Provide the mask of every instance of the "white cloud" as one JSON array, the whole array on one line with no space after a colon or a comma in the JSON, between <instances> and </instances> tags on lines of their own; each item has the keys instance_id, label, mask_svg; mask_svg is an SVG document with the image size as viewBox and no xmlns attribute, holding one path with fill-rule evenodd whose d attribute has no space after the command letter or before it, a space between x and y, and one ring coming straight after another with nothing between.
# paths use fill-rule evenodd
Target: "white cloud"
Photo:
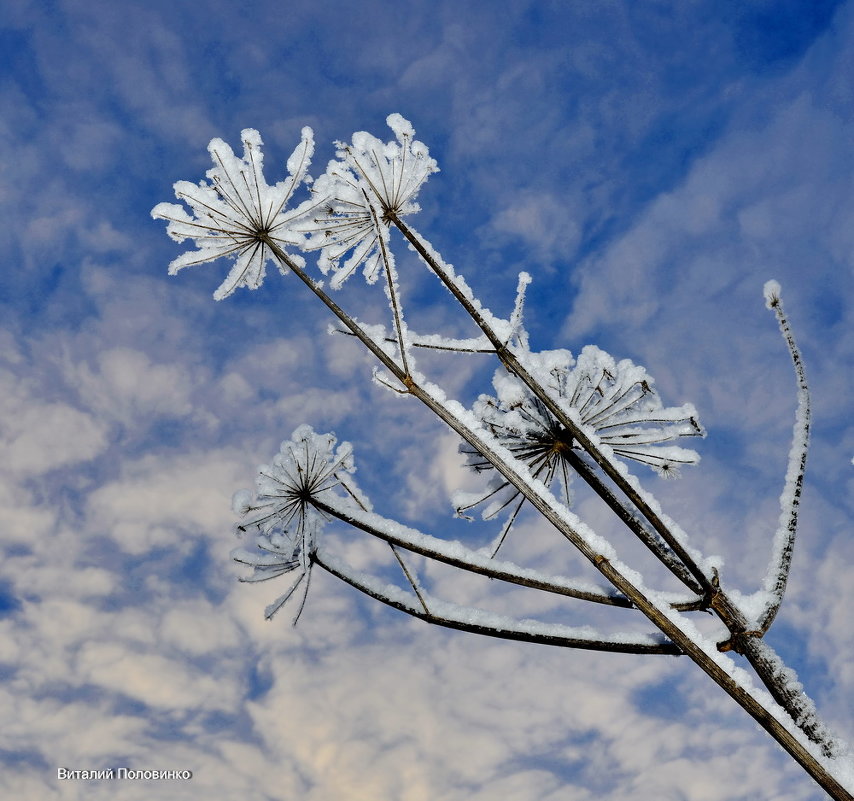
<instances>
[{"instance_id":1,"label":"white cloud","mask_svg":"<svg viewBox=\"0 0 854 801\"><path fill-rule=\"evenodd\" d=\"M181 417L189 414L193 408L190 397L194 382L186 364L173 363L153 363L150 357L141 351L125 347L103 349L97 356L98 370L94 373L85 362L68 369L70 383L77 388L83 401L101 417L115 419L125 423L138 422L146 416L163 417Z\"/></svg>"},{"instance_id":2,"label":"white cloud","mask_svg":"<svg viewBox=\"0 0 854 801\"><path fill-rule=\"evenodd\" d=\"M479 231L486 247L498 248L509 243L521 242L528 250L529 256L525 263L532 261L550 265L556 260L568 260L572 258L579 243L581 232L577 220L580 216L577 212L578 200L564 196L560 198L549 192L536 192L532 190L522 190L511 199L508 205L496 211L488 225Z\"/></svg>"},{"instance_id":3,"label":"white cloud","mask_svg":"<svg viewBox=\"0 0 854 801\"><path fill-rule=\"evenodd\" d=\"M193 452L165 458L151 455L124 465L121 475L117 479L94 490L89 496L87 514L91 531L104 531L127 553L140 555L156 547L172 545L180 549L180 539L190 531L220 538L231 528L230 496L242 485L251 483L251 476L238 476L233 451L217 452L213 451Z\"/></svg>"},{"instance_id":4,"label":"white cloud","mask_svg":"<svg viewBox=\"0 0 854 801\"><path fill-rule=\"evenodd\" d=\"M234 681L229 681L223 676L208 676L178 660L170 659L158 654L141 653L114 643L98 643L83 646L75 664L80 680L100 685L109 690L123 694L156 708L176 710L204 707L211 709L231 709L238 693Z\"/></svg>"},{"instance_id":5,"label":"white cloud","mask_svg":"<svg viewBox=\"0 0 854 801\"><path fill-rule=\"evenodd\" d=\"M16 486L11 482L0 482L0 528L3 532L3 541L8 544L15 543L24 544L44 539L55 525L57 511L35 503L31 492Z\"/></svg>"},{"instance_id":6,"label":"white cloud","mask_svg":"<svg viewBox=\"0 0 854 801\"><path fill-rule=\"evenodd\" d=\"M237 646L240 640L240 634L234 620L227 614L226 610L213 608L209 603L196 600L172 605L164 615L160 625L160 638L172 648L185 652L192 656L201 656L207 654L215 654L219 651Z\"/></svg>"},{"instance_id":7,"label":"white cloud","mask_svg":"<svg viewBox=\"0 0 854 801\"><path fill-rule=\"evenodd\" d=\"M0 385L3 396L0 402L0 436L4 443L5 458L2 469L15 471L25 475L35 475L93 459L105 450L108 444L106 425L92 416L66 403L45 401L31 397L13 375L0 373Z\"/></svg>"},{"instance_id":8,"label":"white cloud","mask_svg":"<svg viewBox=\"0 0 854 801\"><path fill-rule=\"evenodd\" d=\"M424 626L414 626L406 649L385 645L332 649L310 664L294 655L271 665L277 682L263 701L250 706L258 731L263 732L271 760L283 766L287 786L311 799L330 801L348 787L363 788L353 797L464 798L499 787L515 787L520 799L535 798L537 789L561 790L570 797L588 798L589 787L601 787L595 798L647 797L677 786L687 799L702 801L716 788L728 798L747 800L763 789L788 800L809 798L803 787L789 788L779 770L776 760L769 760L762 736L715 713L677 710L689 720L668 722L639 711L631 697L648 681L665 682L683 672L675 659L669 666L629 657L624 662L597 655L515 646L469 637L437 634ZM535 784L524 788L521 778L532 775L524 760L547 754L550 770L538 773ZM701 677L685 691L702 693Z\"/></svg>"},{"instance_id":9,"label":"white cloud","mask_svg":"<svg viewBox=\"0 0 854 801\"><path fill-rule=\"evenodd\" d=\"M0 708L7 723L4 733L5 747L12 749L31 748L37 744L52 760L58 760L58 764L49 772L52 778L56 776L56 767L70 766L66 760L80 764L100 764L105 756L138 751L136 741L146 724L142 719L124 715L104 715L105 710L101 704L92 705L83 701L66 702L50 698L33 698L19 692L10 692L4 689L0 693Z\"/></svg>"}]
</instances>

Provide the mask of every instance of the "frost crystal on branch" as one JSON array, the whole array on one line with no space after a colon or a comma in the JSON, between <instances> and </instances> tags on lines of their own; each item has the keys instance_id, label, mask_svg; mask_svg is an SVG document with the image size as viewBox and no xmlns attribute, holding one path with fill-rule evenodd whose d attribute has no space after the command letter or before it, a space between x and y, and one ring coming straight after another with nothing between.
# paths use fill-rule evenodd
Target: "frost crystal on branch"
<instances>
[{"instance_id":1,"label":"frost crystal on branch","mask_svg":"<svg viewBox=\"0 0 854 801\"><path fill-rule=\"evenodd\" d=\"M438 167L423 143L415 140L412 125L397 113L387 117L387 123L395 133L397 141L385 143L365 131L353 134L352 144L338 143L337 160L329 163L326 173L315 181L313 191L322 201L323 211L300 229L310 235L308 249L321 249L318 265L325 272L333 271L332 286L338 288L361 266L368 282L373 283L380 274L383 262L381 249L387 240L388 224L392 215L400 217L420 211L414 200L421 186ZM351 256L341 265L340 260L351 251Z\"/></svg>"},{"instance_id":2,"label":"frost crystal on branch","mask_svg":"<svg viewBox=\"0 0 854 801\"><path fill-rule=\"evenodd\" d=\"M295 190L305 178L314 147L311 128L302 129L302 140L287 162L289 177L271 187L266 183L263 173L262 141L259 133L251 128L242 131L243 159L237 158L228 144L220 139L213 139L208 148L215 166L206 173L210 183L181 181L174 185L176 197L191 208L193 217L179 204L160 203L151 211L152 217L168 220L167 232L176 241L193 240L199 250L186 252L171 262L169 272L174 274L184 267L205 263L227 255L236 261L225 280L215 292L214 299L222 300L241 286L256 290L263 282L267 260L274 259L266 240L274 241L281 248L301 244L303 237L294 230L293 221L308 211L306 204L288 213L284 210ZM284 274L287 268L277 263Z\"/></svg>"},{"instance_id":3,"label":"frost crystal on branch","mask_svg":"<svg viewBox=\"0 0 854 801\"><path fill-rule=\"evenodd\" d=\"M585 346L576 362L567 350L559 350L528 354L526 367L536 374L549 393L568 413L577 419L585 432L610 447L617 455L647 464L664 476L677 476L679 466L696 463L700 458L696 452L668 443L683 437L705 435L692 405L664 408L645 369L627 360L617 362L608 354L594 346ZM570 504L573 451L576 446L570 434L531 391L514 376L500 369L492 380L498 397L481 395L472 410L491 433L517 458L526 463L533 476L549 487L556 478L560 481L564 502ZM481 504L483 519L491 519L510 506L510 515L494 547L494 554L503 542L524 502L517 490L496 473L485 493L457 495L458 515ZM468 454L468 465L478 472L495 472L492 463L468 445L461 445L461 452Z\"/></svg>"}]
</instances>

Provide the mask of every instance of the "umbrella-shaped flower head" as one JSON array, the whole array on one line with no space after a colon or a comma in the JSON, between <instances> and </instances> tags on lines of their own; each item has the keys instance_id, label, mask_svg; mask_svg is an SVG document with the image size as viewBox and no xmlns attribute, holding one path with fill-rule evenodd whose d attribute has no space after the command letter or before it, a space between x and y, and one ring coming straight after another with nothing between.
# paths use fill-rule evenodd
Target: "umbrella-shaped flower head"
<instances>
[{"instance_id":1,"label":"umbrella-shaped flower head","mask_svg":"<svg viewBox=\"0 0 854 801\"><path fill-rule=\"evenodd\" d=\"M239 548L231 554L235 560L253 567L253 574L243 581L264 581L297 570L298 578L287 592L266 609L266 617L271 617L291 596L302 581L306 582L297 618L307 595L313 550L325 518L312 502L342 486L351 497L357 497L357 491L348 473L354 472L352 449L348 442L336 447L336 438L331 434L317 434L306 424L296 429L289 440L284 441L271 464L259 467L254 499L246 489L236 493L233 501L234 511L243 518L237 526L238 535L255 534L254 548Z\"/></svg>"},{"instance_id":2,"label":"umbrella-shaped flower head","mask_svg":"<svg viewBox=\"0 0 854 801\"><path fill-rule=\"evenodd\" d=\"M337 160L329 163L326 173L315 181L313 190L318 199L322 198L321 212L300 228L309 235L308 248L321 250L319 265L324 272L333 271L332 286L337 288L362 265L367 282L373 283L381 273L389 225L394 217L402 217L416 212L420 209L414 201L421 186L438 168L424 144L414 139L414 128L400 114L392 114L386 119L397 140L385 143L365 131L353 134L352 144L338 143ZM349 257L341 265L341 260L349 253Z\"/></svg>"},{"instance_id":3,"label":"umbrella-shaped flower head","mask_svg":"<svg viewBox=\"0 0 854 801\"><path fill-rule=\"evenodd\" d=\"M596 346L586 346L575 362L568 351L562 350L529 354L530 366L552 397L587 434L620 457L644 463L666 477L677 477L680 466L699 462L698 453L672 443L682 438L705 435L692 404L665 408L644 368L627 360L617 361ZM578 447L570 433L520 380L504 371L498 371L494 379L496 397L482 395L472 409L486 428L518 459L526 463L533 476L550 487L557 478L564 502L568 505L571 500L570 485ZM491 463L467 444L460 449L469 456L468 465L478 472L493 473L486 492L459 495L456 500L458 515L480 504L484 519L491 519L507 508L511 512L492 552L497 551L513 524L524 502L519 492L495 471Z\"/></svg>"},{"instance_id":4,"label":"umbrella-shaped flower head","mask_svg":"<svg viewBox=\"0 0 854 801\"><path fill-rule=\"evenodd\" d=\"M198 249L184 253L170 263L169 272L173 274L185 267L216 260L224 256L234 259L234 266L213 296L217 301L226 297L242 286L256 290L264 280L267 261L272 259L284 274L288 268L275 258L270 243L281 249L302 243L304 237L294 230L294 221L307 211L310 202L289 212L286 207L296 189L305 180L314 145L311 128L302 129L302 140L287 162L288 178L272 186L268 185L263 174L262 140L257 130L245 129L241 133L244 149L243 158L237 158L229 145L220 139L213 139L208 146L214 165L207 173L208 182L179 181L174 186L176 197L186 203L192 214L179 204L159 203L152 211L152 217L168 220L167 232L175 241L193 240Z\"/></svg>"}]
</instances>

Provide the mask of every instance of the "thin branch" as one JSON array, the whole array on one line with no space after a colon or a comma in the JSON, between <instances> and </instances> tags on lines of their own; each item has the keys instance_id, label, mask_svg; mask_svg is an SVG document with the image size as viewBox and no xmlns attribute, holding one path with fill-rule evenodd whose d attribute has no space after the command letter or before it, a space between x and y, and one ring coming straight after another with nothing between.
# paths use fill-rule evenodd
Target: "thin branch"
<instances>
[{"instance_id":1,"label":"thin branch","mask_svg":"<svg viewBox=\"0 0 854 801\"><path fill-rule=\"evenodd\" d=\"M372 379L381 386L397 394L402 395L410 394L408 388L399 388L385 379L379 368L374 368L372 375Z\"/></svg>"},{"instance_id":2,"label":"thin branch","mask_svg":"<svg viewBox=\"0 0 854 801\"><path fill-rule=\"evenodd\" d=\"M611 461L582 429L529 373L497 334L490 320L491 315L474 301L468 288L446 265L441 264L428 244L395 215L390 215L391 220L429 267L439 278L493 345L503 364L527 386L629 500L682 562L694 579L694 588L698 585L709 595L714 591L709 576L701 569L658 512L653 509L642 493L629 480L620 466ZM598 494L604 486L594 473L584 477ZM743 617L734 605L730 611L733 618ZM631 528L637 534L637 528Z\"/></svg>"},{"instance_id":3,"label":"thin branch","mask_svg":"<svg viewBox=\"0 0 854 801\"><path fill-rule=\"evenodd\" d=\"M322 289L322 285L312 279L299 264L284 251L270 238L265 236L264 241L278 261L293 272L307 287L383 365L404 384L405 373L397 364L376 342L369 334Z\"/></svg>"},{"instance_id":4,"label":"thin branch","mask_svg":"<svg viewBox=\"0 0 854 801\"><path fill-rule=\"evenodd\" d=\"M371 218L378 243L386 277L386 286L388 298L392 309L395 328L397 336L397 342L405 375L410 376L410 371L407 355L406 330L397 289L397 275L393 258L387 248L385 238L375 211L365 191L362 190Z\"/></svg>"},{"instance_id":5,"label":"thin branch","mask_svg":"<svg viewBox=\"0 0 854 801\"><path fill-rule=\"evenodd\" d=\"M495 354L495 348L488 346L487 340L483 337L462 339L444 338L437 335L419 335L407 329L409 344L413 347L449 352ZM352 332L343 329L331 328L331 332L352 336ZM396 338L387 336L382 339L387 342L396 343Z\"/></svg>"},{"instance_id":6,"label":"thin branch","mask_svg":"<svg viewBox=\"0 0 854 801\"><path fill-rule=\"evenodd\" d=\"M625 596L618 594L609 594L582 586L562 577L551 576L507 562L496 560L489 556L469 549L458 542L451 542L428 535L370 512L357 510L350 506L339 506L329 494L312 498L312 503L321 511L371 535L415 553L458 568L494 579L578 599L606 605L631 608L632 604Z\"/></svg>"},{"instance_id":7,"label":"thin branch","mask_svg":"<svg viewBox=\"0 0 854 801\"><path fill-rule=\"evenodd\" d=\"M699 595L703 595L703 590L678 557L659 534L645 525L629 508L621 499L616 496L604 482L599 481L597 493L606 504L656 557L666 567L689 588ZM581 456L573 450L569 450L564 456L575 471L591 485L598 480L591 466L587 464Z\"/></svg>"},{"instance_id":8,"label":"thin branch","mask_svg":"<svg viewBox=\"0 0 854 801\"><path fill-rule=\"evenodd\" d=\"M411 230L394 212L387 213L387 218L398 228L413 248L430 268L439 278L476 324L484 333L495 348L500 353L506 349L506 344L497 335L488 319L491 315L483 309L461 277L451 272L448 265L440 264L429 245Z\"/></svg>"},{"instance_id":9,"label":"thin branch","mask_svg":"<svg viewBox=\"0 0 854 801\"><path fill-rule=\"evenodd\" d=\"M490 558L496 557L514 524L517 517L526 499L520 495L520 500L509 514L498 535L491 544L489 549L490 553ZM457 511L460 512L459 508Z\"/></svg>"},{"instance_id":10,"label":"thin branch","mask_svg":"<svg viewBox=\"0 0 854 801\"><path fill-rule=\"evenodd\" d=\"M354 570L346 563L322 548L318 548L314 555L315 564L372 598L412 616L443 627L504 639L571 648L622 653L680 655L681 651L671 643L662 640L656 635L626 635L619 640L610 640L590 635L585 629L579 630L556 624L548 624L535 621L518 621L478 609L430 599L430 608L437 611L429 611L413 596L372 576Z\"/></svg>"},{"instance_id":11,"label":"thin branch","mask_svg":"<svg viewBox=\"0 0 854 801\"><path fill-rule=\"evenodd\" d=\"M779 527L774 538L774 550L765 579L765 590L770 596L763 611L758 620L757 628L763 633L767 631L777 614L785 592L796 538L799 508L808 451L810 424L810 395L802 359L781 302L779 284L772 281L765 285L767 307L774 312L792 359L797 385L797 407L784 489L780 497L781 514Z\"/></svg>"},{"instance_id":12,"label":"thin branch","mask_svg":"<svg viewBox=\"0 0 854 801\"><path fill-rule=\"evenodd\" d=\"M270 620L288 601L304 579L306 579L307 575L304 571L295 580L284 594L271 604L265 608L265 619ZM294 619L292 624L296 625L296 619Z\"/></svg>"},{"instance_id":13,"label":"thin branch","mask_svg":"<svg viewBox=\"0 0 854 801\"><path fill-rule=\"evenodd\" d=\"M390 543L389 546L400 566L406 578L412 587L414 592L418 599L425 613L430 614L425 598L417 582L406 565L396 546Z\"/></svg>"}]
</instances>

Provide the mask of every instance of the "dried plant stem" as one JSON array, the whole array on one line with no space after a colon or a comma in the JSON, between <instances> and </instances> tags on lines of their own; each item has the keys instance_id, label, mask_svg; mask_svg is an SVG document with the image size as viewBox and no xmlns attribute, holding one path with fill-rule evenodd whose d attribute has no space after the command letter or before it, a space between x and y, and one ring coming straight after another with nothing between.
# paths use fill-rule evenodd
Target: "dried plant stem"
<instances>
[{"instance_id":1,"label":"dried plant stem","mask_svg":"<svg viewBox=\"0 0 854 801\"><path fill-rule=\"evenodd\" d=\"M543 387L530 375L507 344L501 340L484 314L460 288L444 266L435 259L427 245L395 215L391 215L391 220L411 245L461 305L495 348L496 353L504 365L523 382L573 438L591 457L597 465L646 519L657 533L677 556L694 579L694 587L699 586L708 597L715 591L709 576L700 568L658 513L650 507L646 500L578 425L560 407ZM584 478L597 493L604 497L607 488L592 471L587 471ZM626 521L635 534L643 538L638 528L633 526ZM730 604L735 619L741 614Z\"/></svg>"},{"instance_id":2,"label":"dried plant stem","mask_svg":"<svg viewBox=\"0 0 854 801\"><path fill-rule=\"evenodd\" d=\"M770 599L758 620L757 628L763 633L767 631L777 614L785 592L796 538L799 508L807 459L810 425L810 396L803 361L777 291L770 298L768 304L775 314L793 363L797 385L797 399L798 403L791 447L789 452L786 485L781 496L781 528L777 535L774 552L767 573L765 590L770 594Z\"/></svg>"},{"instance_id":3,"label":"dried plant stem","mask_svg":"<svg viewBox=\"0 0 854 801\"><path fill-rule=\"evenodd\" d=\"M670 526L618 468L564 411L541 385L528 372L494 330L487 317L460 288L452 275L433 255L428 245L396 216L392 215L391 220L411 245L461 305L494 347L501 362L526 385L628 500L649 523L653 530L668 546L696 582L687 585L693 589L699 586L705 599L704 604L715 612L730 632L725 648L745 653L744 643L765 632L752 630L746 617L720 586L716 576L707 576L671 530ZM803 699L788 692L779 672L768 670L761 660L752 660L752 664L762 682L802 730L823 749L832 751L836 747L813 727L805 726L798 705ZM673 561L666 559L647 529L614 495L596 473L588 467L579 471L580 475L623 521L631 531L667 565ZM797 369L800 365L799 355L787 323L783 330ZM791 556L791 547L782 549L781 572L783 588ZM779 318L782 313L778 300L775 309ZM794 541L794 527L788 544ZM797 503L793 507L796 522ZM802 368L798 380L804 379Z\"/></svg>"},{"instance_id":4,"label":"dried plant stem","mask_svg":"<svg viewBox=\"0 0 854 801\"><path fill-rule=\"evenodd\" d=\"M296 275L406 388L449 427L493 464L497 471L511 484L562 534L579 550L615 588L628 598L676 647L690 657L716 683L738 703L837 801L854 800L803 742L781 720L787 715L797 724L799 719L793 710L775 709L773 699L765 706L733 677L731 662L720 662L727 657L708 652L681 626L679 613L661 607L650 598L644 588L628 578L621 568L591 546L570 521L574 519L547 490L535 488L525 470L487 433L473 430L448 409L453 405L440 399L410 376L273 241L265 240L276 257ZM602 456L592 442L567 418L572 427L586 442L579 441L599 464L609 466L617 485L662 536L703 586L707 585L712 606L732 632L743 633L747 625L743 616L715 584L696 565L660 518L609 461ZM537 390L542 400L563 424L566 417L498 339L493 342L502 359L528 385ZM835 745L815 733L804 731L804 735L817 737L823 749L833 753ZM449 623L430 619L420 606L414 611L404 608L408 613L441 625ZM453 622L451 627L475 632L479 627ZM328 561L323 566L349 583L354 583L329 567ZM492 342L491 329L487 324L483 331ZM514 633L509 639L520 639Z\"/></svg>"},{"instance_id":5,"label":"dried plant stem","mask_svg":"<svg viewBox=\"0 0 854 801\"><path fill-rule=\"evenodd\" d=\"M448 548L444 540L424 535L419 532L408 532L398 525L393 530L384 525L385 520L372 513L355 511L352 507L339 506L331 499L316 497L311 502L320 510L350 525L385 541L431 559L474 573L498 580L594 603L632 609L632 603L621 594L607 594L583 590L551 577L543 575L532 575L533 571L513 570L517 566L481 556L474 552L465 552L458 548ZM685 608L677 603L673 608Z\"/></svg>"},{"instance_id":6,"label":"dried plant stem","mask_svg":"<svg viewBox=\"0 0 854 801\"><path fill-rule=\"evenodd\" d=\"M397 547L389 542L390 548L407 580L411 586L423 609L426 614L431 614L419 585L405 563Z\"/></svg>"},{"instance_id":7,"label":"dried plant stem","mask_svg":"<svg viewBox=\"0 0 854 801\"><path fill-rule=\"evenodd\" d=\"M704 590L659 533L651 529L619 498L612 492L610 488L595 475L594 469L576 452L569 450L563 455L575 471L591 486L595 486L597 494L616 515L656 557L668 569L690 589L702 597ZM699 598L700 607L707 607L707 602Z\"/></svg>"},{"instance_id":8,"label":"dried plant stem","mask_svg":"<svg viewBox=\"0 0 854 801\"><path fill-rule=\"evenodd\" d=\"M814 742L819 743L826 758L836 756L836 751L834 738L818 715L814 704L804 692L793 670L785 666L780 658L766 641L751 637L746 643L743 652L747 659L762 679L777 703L789 711L796 723L810 738Z\"/></svg>"},{"instance_id":9,"label":"dried plant stem","mask_svg":"<svg viewBox=\"0 0 854 801\"><path fill-rule=\"evenodd\" d=\"M367 195L363 190L366 204L370 211L372 222L379 247L386 280L386 291L392 310L398 346L405 375L410 375L410 368L408 363L405 324L403 320L402 311L397 289L397 273L386 246L385 238L375 211Z\"/></svg>"},{"instance_id":10,"label":"dried plant stem","mask_svg":"<svg viewBox=\"0 0 854 801\"><path fill-rule=\"evenodd\" d=\"M313 555L315 564L371 598L414 617L439 626L492 637L569 648L617 653L679 655L681 651L669 642L658 643L618 642L590 637L576 636L549 631L549 627L544 625L542 634L531 630L530 620L514 628L511 621L489 615L481 610L444 603L440 606L445 612L435 611L425 603L399 591L392 595L382 581L358 573L320 546Z\"/></svg>"}]
</instances>

